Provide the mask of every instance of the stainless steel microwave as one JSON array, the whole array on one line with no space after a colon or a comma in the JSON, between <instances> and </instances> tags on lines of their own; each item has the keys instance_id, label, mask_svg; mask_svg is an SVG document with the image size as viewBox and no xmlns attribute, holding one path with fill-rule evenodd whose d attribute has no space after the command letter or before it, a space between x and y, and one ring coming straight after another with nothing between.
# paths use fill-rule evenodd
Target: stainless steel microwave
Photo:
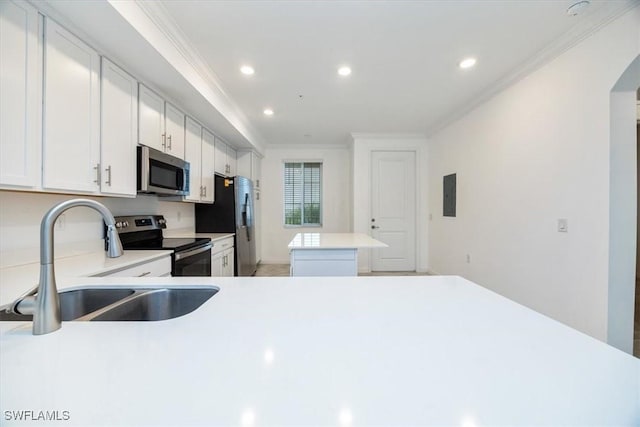
<instances>
[{"instance_id":1,"label":"stainless steel microwave","mask_svg":"<svg viewBox=\"0 0 640 427\"><path fill-rule=\"evenodd\" d=\"M176 157L145 146L137 146L137 191L140 193L149 193L165 195L189 195L189 173L190 167L189 163Z\"/></svg>"}]
</instances>

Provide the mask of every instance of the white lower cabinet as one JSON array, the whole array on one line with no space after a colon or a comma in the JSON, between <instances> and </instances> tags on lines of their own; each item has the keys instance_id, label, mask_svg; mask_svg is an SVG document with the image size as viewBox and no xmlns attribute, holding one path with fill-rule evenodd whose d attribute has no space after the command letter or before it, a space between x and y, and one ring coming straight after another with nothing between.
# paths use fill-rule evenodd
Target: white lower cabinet
<instances>
[{"instance_id":1,"label":"white lower cabinet","mask_svg":"<svg viewBox=\"0 0 640 427\"><path fill-rule=\"evenodd\" d=\"M117 271L104 273L96 276L101 277L166 277L171 276L171 256L168 255L159 259L140 264L133 267L122 269Z\"/></svg>"},{"instance_id":2,"label":"white lower cabinet","mask_svg":"<svg viewBox=\"0 0 640 427\"><path fill-rule=\"evenodd\" d=\"M357 276L357 249L353 248L347 249L294 249L290 250L290 276Z\"/></svg>"},{"instance_id":3,"label":"white lower cabinet","mask_svg":"<svg viewBox=\"0 0 640 427\"><path fill-rule=\"evenodd\" d=\"M212 251L212 277L230 277L234 276L234 237L230 237L225 239L215 242Z\"/></svg>"}]
</instances>

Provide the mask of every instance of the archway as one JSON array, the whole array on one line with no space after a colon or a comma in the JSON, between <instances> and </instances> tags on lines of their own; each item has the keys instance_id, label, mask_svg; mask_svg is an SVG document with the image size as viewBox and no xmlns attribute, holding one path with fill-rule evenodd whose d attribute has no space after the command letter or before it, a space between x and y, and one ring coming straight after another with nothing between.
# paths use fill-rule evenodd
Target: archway
<instances>
[{"instance_id":1,"label":"archway","mask_svg":"<svg viewBox=\"0 0 640 427\"><path fill-rule=\"evenodd\" d=\"M614 86L610 95L610 149L609 226L609 258L608 313L607 342L612 345L628 353L633 353L634 302L635 298L637 215L637 138L636 131L637 115L636 110L637 92L640 87L640 55L628 67Z\"/></svg>"}]
</instances>

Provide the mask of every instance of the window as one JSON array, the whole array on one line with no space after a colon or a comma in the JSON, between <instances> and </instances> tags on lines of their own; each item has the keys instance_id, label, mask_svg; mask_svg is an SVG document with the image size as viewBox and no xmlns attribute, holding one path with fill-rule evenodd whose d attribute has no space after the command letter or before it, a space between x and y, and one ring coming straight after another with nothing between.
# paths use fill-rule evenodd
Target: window
<instances>
[{"instance_id":1,"label":"window","mask_svg":"<svg viewBox=\"0 0 640 427\"><path fill-rule=\"evenodd\" d=\"M288 162L284 166L284 224L295 226L317 226L321 225L321 173L322 163Z\"/></svg>"}]
</instances>

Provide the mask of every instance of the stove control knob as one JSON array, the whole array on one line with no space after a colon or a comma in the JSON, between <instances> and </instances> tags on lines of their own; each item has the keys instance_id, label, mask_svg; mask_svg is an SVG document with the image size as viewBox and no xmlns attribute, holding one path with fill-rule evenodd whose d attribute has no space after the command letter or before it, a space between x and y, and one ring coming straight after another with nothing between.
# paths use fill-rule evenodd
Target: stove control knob
<instances>
[{"instance_id":1,"label":"stove control knob","mask_svg":"<svg viewBox=\"0 0 640 427\"><path fill-rule=\"evenodd\" d=\"M124 221L123 223L123 227L129 227L129 225L128 221Z\"/></svg>"},{"instance_id":2,"label":"stove control knob","mask_svg":"<svg viewBox=\"0 0 640 427\"><path fill-rule=\"evenodd\" d=\"M124 223L120 221L118 221L115 224L115 226L116 228L120 228L124 227Z\"/></svg>"}]
</instances>

